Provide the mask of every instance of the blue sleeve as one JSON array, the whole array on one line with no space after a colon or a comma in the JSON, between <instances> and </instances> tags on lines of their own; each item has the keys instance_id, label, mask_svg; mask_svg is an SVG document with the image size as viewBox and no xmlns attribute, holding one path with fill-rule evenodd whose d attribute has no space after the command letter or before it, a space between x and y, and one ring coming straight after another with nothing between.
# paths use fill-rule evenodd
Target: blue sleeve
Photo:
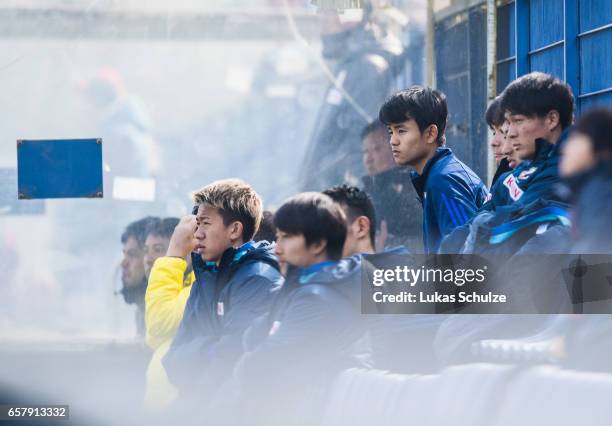
<instances>
[{"instance_id":1,"label":"blue sleeve","mask_svg":"<svg viewBox=\"0 0 612 426\"><path fill-rule=\"evenodd\" d=\"M474 216L478 209L475 199L475 194L463 184L456 181L453 176L442 176L434 191L429 191L427 195L430 198L428 202L433 206L435 217L440 233L441 239L452 231L468 222Z\"/></svg>"}]
</instances>

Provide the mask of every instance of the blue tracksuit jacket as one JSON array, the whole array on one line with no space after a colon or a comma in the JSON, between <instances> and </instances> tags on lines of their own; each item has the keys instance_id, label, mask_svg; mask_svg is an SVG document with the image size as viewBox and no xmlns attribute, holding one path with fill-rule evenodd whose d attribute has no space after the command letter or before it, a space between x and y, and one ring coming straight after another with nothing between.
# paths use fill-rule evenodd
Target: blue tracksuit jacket
<instances>
[{"instance_id":1,"label":"blue tracksuit jacket","mask_svg":"<svg viewBox=\"0 0 612 426\"><path fill-rule=\"evenodd\" d=\"M426 254L432 254L437 252L442 238L448 234L454 229L468 222L484 203L488 195L486 187L479 177L467 166L456 158L449 147L439 147L436 152L435 156L428 161L421 175L413 171L413 183L419 198L423 206L423 229L424 249Z\"/></svg>"}]
</instances>

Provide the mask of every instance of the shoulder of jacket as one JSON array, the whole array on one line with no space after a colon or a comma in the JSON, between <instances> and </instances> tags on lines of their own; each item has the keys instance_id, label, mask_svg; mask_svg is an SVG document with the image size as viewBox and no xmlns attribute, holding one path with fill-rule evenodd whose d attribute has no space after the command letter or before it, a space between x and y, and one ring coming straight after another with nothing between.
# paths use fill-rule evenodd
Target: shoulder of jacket
<instances>
[{"instance_id":1,"label":"shoulder of jacket","mask_svg":"<svg viewBox=\"0 0 612 426\"><path fill-rule=\"evenodd\" d=\"M274 282L281 278L281 275L279 270L269 263L261 260L253 259L247 261L243 264L235 271L230 280L232 282L240 282L255 278Z\"/></svg>"},{"instance_id":2,"label":"shoulder of jacket","mask_svg":"<svg viewBox=\"0 0 612 426\"><path fill-rule=\"evenodd\" d=\"M325 283L315 283L317 282L298 286L294 291L293 299L303 298L316 299L323 301L329 301L335 303L336 301L346 299L338 290L334 289L332 285Z\"/></svg>"},{"instance_id":3,"label":"shoulder of jacket","mask_svg":"<svg viewBox=\"0 0 612 426\"><path fill-rule=\"evenodd\" d=\"M430 174L428 181L428 191L433 189L444 190L455 188L463 185L469 178L463 169L459 169L441 168L440 170L436 170L435 173Z\"/></svg>"}]
</instances>

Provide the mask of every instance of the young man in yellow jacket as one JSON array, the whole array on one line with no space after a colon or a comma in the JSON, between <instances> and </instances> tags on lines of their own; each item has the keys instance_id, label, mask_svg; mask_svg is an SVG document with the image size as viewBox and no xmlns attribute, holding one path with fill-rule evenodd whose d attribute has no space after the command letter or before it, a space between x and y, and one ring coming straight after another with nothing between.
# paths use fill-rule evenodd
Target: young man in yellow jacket
<instances>
[{"instance_id":1,"label":"young man in yellow jacket","mask_svg":"<svg viewBox=\"0 0 612 426\"><path fill-rule=\"evenodd\" d=\"M154 351L147 371L146 380L145 407L150 410L162 409L177 397L177 392L174 386L169 382L161 360L168 350L178 327L182 319L186 303L190 294L191 286L195 279L190 263L190 258L185 259L166 255L173 236L182 237L186 233L192 235L195 229L195 218L192 214L184 217L180 220L172 218L165 219L149 230L145 243L145 268L149 274L149 279L145 299L146 342Z\"/></svg>"}]
</instances>

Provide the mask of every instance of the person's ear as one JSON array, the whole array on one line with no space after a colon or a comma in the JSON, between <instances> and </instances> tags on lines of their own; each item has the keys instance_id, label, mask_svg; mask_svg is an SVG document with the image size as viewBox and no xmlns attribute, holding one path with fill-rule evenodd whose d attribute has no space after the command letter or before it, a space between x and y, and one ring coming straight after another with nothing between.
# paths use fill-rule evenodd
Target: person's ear
<instances>
[{"instance_id":1,"label":"person's ear","mask_svg":"<svg viewBox=\"0 0 612 426\"><path fill-rule=\"evenodd\" d=\"M432 124L425 129L424 134L425 132L426 143L431 144L436 144L437 146L438 135L439 133L437 125L433 124Z\"/></svg>"},{"instance_id":2,"label":"person's ear","mask_svg":"<svg viewBox=\"0 0 612 426\"><path fill-rule=\"evenodd\" d=\"M358 239L367 238L369 239L369 234L371 225L369 219L365 216L359 216L354 222L355 227L354 231Z\"/></svg>"},{"instance_id":3,"label":"person's ear","mask_svg":"<svg viewBox=\"0 0 612 426\"><path fill-rule=\"evenodd\" d=\"M310 244L310 248L315 256L318 256L324 253L327 248L327 241L324 239L320 239L322 240L315 241Z\"/></svg>"},{"instance_id":4,"label":"person's ear","mask_svg":"<svg viewBox=\"0 0 612 426\"><path fill-rule=\"evenodd\" d=\"M560 115L558 111L556 110L552 110L550 111L549 111L546 117L546 124L548 128L549 131L551 131L560 126Z\"/></svg>"},{"instance_id":5,"label":"person's ear","mask_svg":"<svg viewBox=\"0 0 612 426\"><path fill-rule=\"evenodd\" d=\"M243 235L243 224L239 221L234 221L230 226L230 239L233 241L241 239Z\"/></svg>"}]
</instances>

